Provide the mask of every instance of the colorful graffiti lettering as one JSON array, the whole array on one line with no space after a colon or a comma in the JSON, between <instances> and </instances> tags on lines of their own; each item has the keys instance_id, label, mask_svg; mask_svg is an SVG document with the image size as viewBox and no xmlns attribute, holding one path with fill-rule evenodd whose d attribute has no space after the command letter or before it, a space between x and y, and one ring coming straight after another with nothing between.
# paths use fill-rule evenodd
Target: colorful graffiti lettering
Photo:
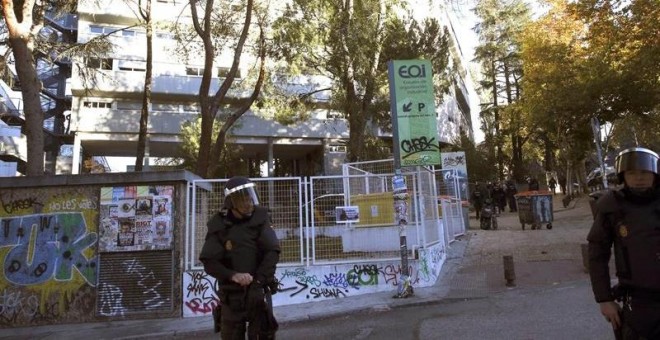
<instances>
[{"instance_id":1,"label":"colorful graffiti lettering","mask_svg":"<svg viewBox=\"0 0 660 340\"><path fill-rule=\"evenodd\" d=\"M350 274L331 273L326 275L325 274L322 284L329 287L344 288L351 286L349 282L348 277Z\"/></svg>"},{"instance_id":2,"label":"colorful graffiti lettering","mask_svg":"<svg viewBox=\"0 0 660 340\"><path fill-rule=\"evenodd\" d=\"M184 272L183 286L184 284L184 299L183 303L184 307L184 316L210 315L215 307L221 303L215 293L218 283L213 277L200 270Z\"/></svg>"},{"instance_id":3,"label":"colorful graffiti lettering","mask_svg":"<svg viewBox=\"0 0 660 340\"><path fill-rule=\"evenodd\" d=\"M398 281L399 281L399 277L402 273L401 266L399 265L388 265L384 267L383 274L386 283L392 284L396 286ZM419 284L419 279L418 275L413 275L412 273L415 273L412 266L409 266L408 272L411 273L411 280L411 284Z\"/></svg>"},{"instance_id":4,"label":"colorful graffiti lettering","mask_svg":"<svg viewBox=\"0 0 660 340\"><path fill-rule=\"evenodd\" d=\"M378 285L378 278L380 271L377 265L355 265L347 274L349 281L350 286L355 287L370 285Z\"/></svg>"},{"instance_id":5,"label":"colorful graffiti lettering","mask_svg":"<svg viewBox=\"0 0 660 340\"><path fill-rule=\"evenodd\" d=\"M8 281L17 285L31 285L43 283L51 279L58 281L68 281L72 279L74 269L79 272L89 285L95 286L97 282L97 256L88 260L82 252L97 243L97 233L88 233L82 213L59 213L27 215L0 219L0 248L11 247L4 259L4 274Z\"/></svg>"},{"instance_id":6,"label":"colorful graffiti lettering","mask_svg":"<svg viewBox=\"0 0 660 340\"><path fill-rule=\"evenodd\" d=\"M195 315L200 314L205 315L210 314L213 310L220 302L215 294L217 282L214 278L208 275L203 271L194 271L183 273L188 277L183 282L188 282L185 286L185 295L184 304L188 309L188 311Z\"/></svg>"}]
</instances>

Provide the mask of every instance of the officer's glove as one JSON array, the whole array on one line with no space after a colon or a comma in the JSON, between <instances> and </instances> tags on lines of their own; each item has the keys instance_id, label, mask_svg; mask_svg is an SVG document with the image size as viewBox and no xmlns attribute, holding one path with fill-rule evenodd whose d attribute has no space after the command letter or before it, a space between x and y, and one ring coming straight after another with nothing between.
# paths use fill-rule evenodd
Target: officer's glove
<instances>
[{"instance_id":1,"label":"officer's glove","mask_svg":"<svg viewBox=\"0 0 660 340\"><path fill-rule=\"evenodd\" d=\"M276 294L279 290L279 287L280 283L278 279L274 277L272 279L268 281L267 286L270 291L271 295L272 295Z\"/></svg>"}]
</instances>

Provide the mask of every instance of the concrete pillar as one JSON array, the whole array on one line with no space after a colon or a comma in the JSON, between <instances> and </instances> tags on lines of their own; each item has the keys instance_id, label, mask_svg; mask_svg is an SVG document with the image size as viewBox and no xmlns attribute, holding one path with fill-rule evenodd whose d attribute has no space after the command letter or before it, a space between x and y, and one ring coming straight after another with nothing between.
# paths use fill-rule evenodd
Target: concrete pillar
<instances>
[{"instance_id":1,"label":"concrete pillar","mask_svg":"<svg viewBox=\"0 0 660 340\"><path fill-rule=\"evenodd\" d=\"M81 146L81 140L77 133L74 138L73 153L72 157L73 156L71 168L71 173L74 174L80 174L81 158L82 151Z\"/></svg>"}]
</instances>

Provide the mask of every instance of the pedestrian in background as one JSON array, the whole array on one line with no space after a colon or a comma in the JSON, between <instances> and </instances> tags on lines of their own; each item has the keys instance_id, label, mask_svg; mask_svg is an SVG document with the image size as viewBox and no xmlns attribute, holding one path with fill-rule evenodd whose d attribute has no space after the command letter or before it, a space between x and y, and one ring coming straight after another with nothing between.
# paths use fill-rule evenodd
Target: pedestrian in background
<instances>
[{"instance_id":1,"label":"pedestrian in background","mask_svg":"<svg viewBox=\"0 0 660 340\"><path fill-rule=\"evenodd\" d=\"M476 213L476 219L480 219L480 214L486 194L485 194L484 190L479 182L475 182L475 187L472 193L470 198L471 202L472 203Z\"/></svg>"},{"instance_id":2,"label":"pedestrian in background","mask_svg":"<svg viewBox=\"0 0 660 340\"><path fill-rule=\"evenodd\" d=\"M497 181L494 185L491 195L498 209L498 214L504 212L504 211L506 207L506 194L504 189L501 183Z\"/></svg>"},{"instance_id":3,"label":"pedestrian in background","mask_svg":"<svg viewBox=\"0 0 660 340\"><path fill-rule=\"evenodd\" d=\"M505 186L505 191L509 207L510 212L516 212L517 210L517 204L515 200L515 194L517 194L517 189L514 181L511 178L506 181Z\"/></svg>"},{"instance_id":4,"label":"pedestrian in background","mask_svg":"<svg viewBox=\"0 0 660 340\"><path fill-rule=\"evenodd\" d=\"M260 206L254 183L243 177L237 176L230 179L226 184L224 192L225 196L223 208L209 220L207 235L199 258L208 274L216 278L219 284L220 311L213 311L216 322L216 332L221 331L221 339L230 340L245 339L246 331L249 339L274 339L277 328L277 323L273 316L271 295L276 289L275 270L279 260L280 248L279 242L271 225L271 221L267 208Z\"/></svg>"},{"instance_id":5,"label":"pedestrian in background","mask_svg":"<svg viewBox=\"0 0 660 340\"><path fill-rule=\"evenodd\" d=\"M558 184L559 184L562 195L566 195L566 180L565 176L560 174L558 178Z\"/></svg>"},{"instance_id":6,"label":"pedestrian in background","mask_svg":"<svg viewBox=\"0 0 660 340\"><path fill-rule=\"evenodd\" d=\"M528 180L528 191L538 191L539 189L539 184L538 180L534 177L529 177Z\"/></svg>"},{"instance_id":7,"label":"pedestrian in background","mask_svg":"<svg viewBox=\"0 0 660 340\"><path fill-rule=\"evenodd\" d=\"M660 339L660 197L657 153L645 148L636 147L621 151L617 157L615 167L619 181L624 184L623 188L607 192L597 203L595 220L587 238L588 246L589 273L596 302L599 303L601 313L612 326L618 339ZM618 284L611 288L609 264L613 246ZM621 301L622 306L615 301Z\"/></svg>"},{"instance_id":8,"label":"pedestrian in background","mask_svg":"<svg viewBox=\"0 0 660 340\"><path fill-rule=\"evenodd\" d=\"M548 182L548 186L553 195L555 195L555 191L557 184L557 182L554 177L553 178L552 176Z\"/></svg>"}]
</instances>

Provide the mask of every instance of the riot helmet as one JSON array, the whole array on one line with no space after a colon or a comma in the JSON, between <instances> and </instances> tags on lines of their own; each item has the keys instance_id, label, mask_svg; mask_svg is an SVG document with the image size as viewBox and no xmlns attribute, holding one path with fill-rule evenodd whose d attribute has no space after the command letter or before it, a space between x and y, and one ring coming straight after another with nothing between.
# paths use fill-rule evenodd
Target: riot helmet
<instances>
[{"instance_id":1,"label":"riot helmet","mask_svg":"<svg viewBox=\"0 0 660 340\"><path fill-rule=\"evenodd\" d=\"M640 147L632 147L634 148L629 148L622 151L617 155L615 162L615 168L619 182L625 184L624 175L625 172L631 170L638 170L652 172L655 176L655 184L658 184L658 164L659 158L658 154L646 148Z\"/></svg>"},{"instance_id":2,"label":"riot helmet","mask_svg":"<svg viewBox=\"0 0 660 340\"><path fill-rule=\"evenodd\" d=\"M255 184L245 177L239 176L232 177L226 184L224 192L225 196L225 206L230 209L232 209L235 213L238 212L241 216L238 217L250 217L254 211L254 207L259 204L259 202Z\"/></svg>"}]
</instances>

